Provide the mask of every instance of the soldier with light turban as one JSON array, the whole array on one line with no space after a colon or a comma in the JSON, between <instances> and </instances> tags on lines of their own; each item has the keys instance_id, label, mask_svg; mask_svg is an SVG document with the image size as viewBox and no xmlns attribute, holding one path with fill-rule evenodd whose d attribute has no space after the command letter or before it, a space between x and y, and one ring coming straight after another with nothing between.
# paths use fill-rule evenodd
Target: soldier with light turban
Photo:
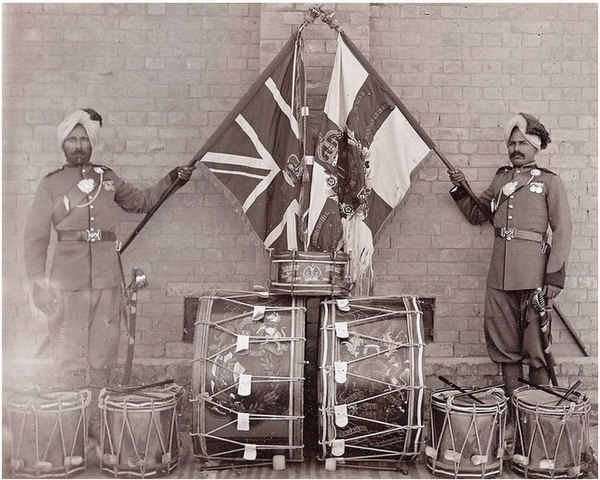
<instances>
[{"instance_id":1,"label":"soldier with light turban","mask_svg":"<svg viewBox=\"0 0 600 480\"><path fill-rule=\"evenodd\" d=\"M116 230L115 205L128 212L147 213L174 181L178 183L178 187L186 183L191 176L193 168L176 167L152 187L142 190L123 180L110 167L90 162L93 151L98 141L102 125L102 118L95 110L87 108L75 111L58 126L57 134L59 146L65 155L66 163L42 179L35 193L24 232L25 263L35 305L48 316L50 343L55 363L59 384L65 387L81 386L90 384L105 385L117 360L120 328L119 309L121 276L116 249ZM57 240L49 275L46 269L48 251L53 229Z\"/></svg>"},{"instance_id":2,"label":"soldier with light turban","mask_svg":"<svg viewBox=\"0 0 600 480\"><path fill-rule=\"evenodd\" d=\"M547 299L554 299L564 287L572 233L571 217L567 193L558 175L536 164L535 156L551 142L549 133L535 116L520 112L505 125L504 134L511 165L498 169L490 185L479 198L486 212L482 213L461 185L466 176L460 171L449 172L454 187L450 192L457 205L471 224L484 224L490 216L493 220L495 238L487 280L484 316L484 329L488 352L491 360L501 365L508 398L519 384L518 378L523 376L523 363L529 366L529 380L540 385L548 384L549 378L540 325L540 316L531 305L532 294L540 288ZM549 239L549 228L552 232L551 246Z\"/></svg>"}]
</instances>

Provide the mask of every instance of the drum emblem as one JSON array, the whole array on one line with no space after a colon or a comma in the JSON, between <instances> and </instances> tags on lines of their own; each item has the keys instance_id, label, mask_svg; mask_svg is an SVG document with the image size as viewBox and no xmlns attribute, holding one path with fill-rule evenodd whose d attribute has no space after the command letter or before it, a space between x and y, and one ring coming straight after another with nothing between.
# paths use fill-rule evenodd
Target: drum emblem
<instances>
[{"instance_id":1,"label":"drum emblem","mask_svg":"<svg viewBox=\"0 0 600 480\"><path fill-rule=\"evenodd\" d=\"M318 282L320 279L321 274L322 276L322 272L320 268L314 265L310 265L306 267L302 273L302 278L304 281L311 282Z\"/></svg>"}]
</instances>

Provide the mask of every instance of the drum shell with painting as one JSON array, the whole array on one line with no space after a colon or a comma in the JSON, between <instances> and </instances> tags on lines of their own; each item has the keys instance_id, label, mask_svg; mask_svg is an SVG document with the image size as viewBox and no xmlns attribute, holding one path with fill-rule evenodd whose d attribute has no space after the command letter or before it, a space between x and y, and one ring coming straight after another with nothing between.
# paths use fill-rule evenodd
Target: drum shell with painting
<instances>
[{"instance_id":1,"label":"drum shell with painting","mask_svg":"<svg viewBox=\"0 0 600 480\"><path fill-rule=\"evenodd\" d=\"M283 455L289 461L303 461L303 398L305 303L303 298L277 294L258 295L250 292L215 292L201 296L194 336L194 357L192 367L192 442L195 456L202 460L220 460L232 462L254 462L269 459L276 455ZM240 392L240 374L250 375L249 392ZM242 428L238 423L240 416L248 416L250 423ZM255 458L249 457L247 450L255 447ZM246 348L240 348L241 337L247 340Z\"/></svg>"},{"instance_id":2,"label":"drum shell with painting","mask_svg":"<svg viewBox=\"0 0 600 480\"><path fill-rule=\"evenodd\" d=\"M321 460L334 459L343 460L348 465L355 463L361 465L383 462L396 462L414 459L419 453L422 441L424 396L423 363L424 348L422 316L416 296L397 296L353 298L347 299L332 299L321 303L321 322L319 375L320 431L322 451ZM346 369L346 374L337 379L336 368ZM347 423L342 415L345 408Z\"/></svg>"},{"instance_id":3,"label":"drum shell with painting","mask_svg":"<svg viewBox=\"0 0 600 480\"><path fill-rule=\"evenodd\" d=\"M507 410L507 400L502 390L498 388L475 392L471 395L478 401L453 388L445 388L433 391L430 402L430 436L426 450L426 463L429 470L437 475L458 478L492 478L502 474L503 445ZM467 393L475 389L466 389Z\"/></svg>"},{"instance_id":4,"label":"drum shell with painting","mask_svg":"<svg viewBox=\"0 0 600 480\"><path fill-rule=\"evenodd\" d=\"M118 391L104 389L100 392L98 401L102 420L100 445L102 450L101 470L109 474L121 477L149 477L166 475L178 466L180 446L178 431L178 407L184 390L179 385L172 383L164 386L143 388L127 393L126 389Z\"/></svg>"},{"instance_id":5,"label":"drum shell with painting","mask_svg":"<svg viewBox=\"0 0 600 480\"><path fill-rule=\"evenodd\" d=\"M574 392L558 406L560 398L542 390L525 386L515 390L512 400L516 412L514 452L510 468L528 478L578 478L587 472L591 458L589 438L589 412L591 408L589 399L585 394ZM554 391L561 395L567 394L568 389L553 386Z\"/></svg>"},{"instance_id":6,"label":"drum shell with painting","mask_svg":"<svg viewBox=\"0 0 600 480\"><path fill-rule=\"evenodd\" d=\"M347 296L350 289L349 254L342 252L333 252L275 251L271 254L271 270L270 291L278 293L286 293L291 295L314 296Z\"/></svg>"},{"instance_id":7,"label":"drum shell with painting","mask_svg":"<svg viewBox=\"0 0 600 480\"><path fill-rule=\"evenodd\" d=\"M85 441L87 437L87 426L88 408L92 392L86 390L79 391L62 391L33 394L17 394L8 400L8 416L10 435L10 462L12 474L18 478L63 478L70 477L86 469Z\"/></svg>"}]
</instances>

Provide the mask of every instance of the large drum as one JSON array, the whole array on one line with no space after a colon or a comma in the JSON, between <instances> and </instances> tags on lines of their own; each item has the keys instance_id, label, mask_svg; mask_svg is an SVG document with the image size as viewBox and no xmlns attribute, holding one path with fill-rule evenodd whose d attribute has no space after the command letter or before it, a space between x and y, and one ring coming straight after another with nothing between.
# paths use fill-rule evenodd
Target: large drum
<instances>
[{"instance_id":1,"label":"large drum","mask_svg":"<svg viewBox=\"0 0 600 480\"><path fill-rule=\"evenodd\" d=\"M159 387L126 388L119 391L104 389L100 392L98 401L102 419L101 438L102 457L101 462L101 469L115 477L125 476L146 477L166 475L177 467L179 458L178 421L178 404L183 392L182 388L176 384L172 383Z\"/></svg>"},{"instance_id":2,"label":"large drum","mask_svg":"<svg viewBox=\"0 0 600 480\"><path fill-rule=\"evenodd\" d=\"M516 411L516 421L513 463L511 468L529 478L575 478L581 476L587 472L590 460L589 421L590 401L585 394L575 392L559 405L560 399L550 393L526 386L516 389L512 398ZM563 396L569 390L555 386L553 390Z\"/></svg>"},{"instance_id":3,"label":"large drum","mask_svg":"<svg viewBox=\"0 0 600 480\"><path fill-rule=\"evenodd\" d=\"M435 474L457 478L491 478L502 474L503 443L506 420L507 400L502 389L497 388L483 389L467 389L465 393L455 389L449 388L437 390L432 393L430 404L430 417L431 435L426 451L426 461L428 469Z\"/></svg>"},{"instance_id":4,"label":"large drum","mask_svg":"<svg viewBox=\"0 0 600 480\"><path fill-rule=\"evenodd\" d=\"M275 251L271 254L271 274L270 291L292 295L315 296L347 296L350 289L349 255L342 252L333 252Z\"/></svg>"},{"instance_id":5,"label":"large drum","mask_svg":"<svg viewBox=\"0 0 600 480\"><path fill-rule=\"evenodd\" d=\"M272 460L303 461L303 387L305 308L303 298L280 295L237 292L211 292L201 298L195 330L192 381L192 400L193 404L192 435L194 453L200 460L222 460L228 462L250 462Z\"/></svg>"},{"instance_id":6,"label":"large drum","mask_svg":"<svg viewBox=\"0 0 600 480\"><path fill-rule=\"evenodd\" d=\"M319 385L322 458L326 460L326 468L333 469L340 459L344 464L376 462L395 462L414 459L418 455L422 438L424 386L423 379L423 334L422 315L415 296L392 296L328 300L321 304L321 355Z\"/></svg>"},{"instance_id":7,"label":"large drum","mask_svg":"<svg viewBox=\"0 0 600 480\"><path fill-rule=\"evenodd\" d=\"M86 469L85 439L87 438L87 412L91 396L90 391L82 390L32 394L21 394L11 397L8 402L8 418L11 437L10 452L10 466L15 477L46 478L69 477Z\"/></svg>"}]
</instances>

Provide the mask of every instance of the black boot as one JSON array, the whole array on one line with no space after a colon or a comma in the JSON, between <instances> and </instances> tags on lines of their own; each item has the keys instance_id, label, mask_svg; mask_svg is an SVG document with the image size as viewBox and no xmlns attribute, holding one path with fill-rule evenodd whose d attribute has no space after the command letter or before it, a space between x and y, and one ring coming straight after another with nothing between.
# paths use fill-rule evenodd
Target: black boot
<instances>
[{"instance_id":1,"label":"black boot","mask_svg":"<svg viewBox=\"0 0 600 480\"><path fill-rule=\"evenodd\" d=\"M541 367L535 367L529 366L529 381L538 385L543 386L548 386L550 378L547 368L543 366Z\"/></svg>"}]
</instances>

